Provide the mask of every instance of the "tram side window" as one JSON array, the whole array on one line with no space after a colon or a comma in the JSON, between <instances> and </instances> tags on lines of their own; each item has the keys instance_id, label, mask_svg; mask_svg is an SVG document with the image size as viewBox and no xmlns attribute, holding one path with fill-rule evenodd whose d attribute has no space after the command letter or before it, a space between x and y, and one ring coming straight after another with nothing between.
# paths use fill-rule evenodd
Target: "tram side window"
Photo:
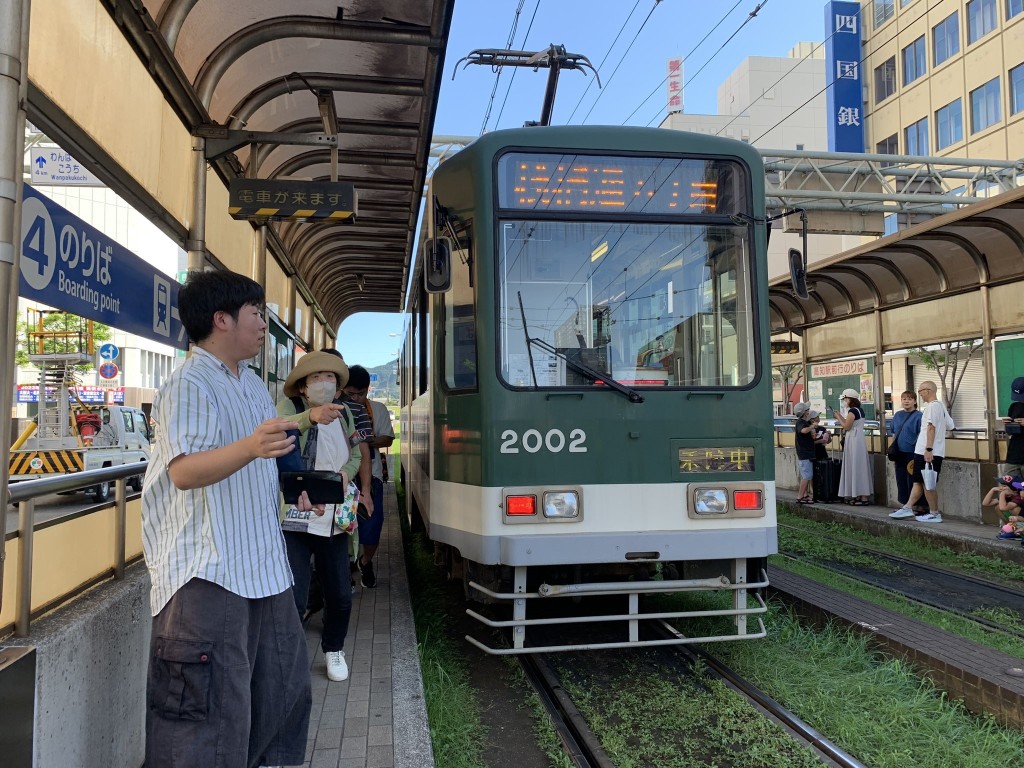
<instances>
[{"instance_id":1,"label":"tram side window","mask_svg":"<svg viewBox=\"0 0 1024 768\"><path fill-rule=\"evenodd\" d=\"M429 327L429 303L431 299L421 285L419 288L416 314L418 327L417 331L418 343L416 348L417 396L426 392L429 385L430 358Z\"/></svg>"},{"instance_id":2,"label":"tram side window","mask_svg":"<svg viewBox=\"0 0 1024 768\"><path fill-rule=\"evenodd\" d=\"M461 227L457 234L457 242L452 243L452 289L441 297L444 321L443 363L447 388L451 390L475 390L477 386L476 305L472 276L473 261L471 229Z\"/></svg>"}]
</instances>

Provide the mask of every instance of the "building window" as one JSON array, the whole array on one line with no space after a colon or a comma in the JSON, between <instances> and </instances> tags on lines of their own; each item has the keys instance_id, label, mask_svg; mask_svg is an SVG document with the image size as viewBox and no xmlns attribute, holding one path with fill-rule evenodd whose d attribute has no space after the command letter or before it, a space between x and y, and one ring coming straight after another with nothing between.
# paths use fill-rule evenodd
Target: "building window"
<instances>
[{"instance_id":1,"label":"building window","mask_svg":"<svg viewBox=\"0 0 1024 768\"><path fill-rule=\"evenodd\" d=\"M1021 64L1009 71L1010 97L1011 114L1016 114L1024 109L1024 64Z\"/></svg>"},{"instance_id":2,"label":"building window","mask_svg":"<svg viewBox=\"0 0 1024 768\"><path fill-rule=\"evenodd\" d=\"M924 36L922 36L903 49L903 84L907 85L922 76L926 73L926 45Z\"/></svg>"},{"instance_id":3,"label":"building window","mask_svg":"<svg viewBox=\"0 0 1024 768\"><path fill-rule=\"evenodd\" d=\"M905 142L906 154L911 155L919 155L923 156L929 154L928 143L928 118L925 117L920 120L912 124L905 129Z\"/></svg>"},{"instance_id":4,"label":"building window","mask_svg":"<svg viewBox=\"0 0 1024 768\"><path fill-rule=\"evenodd\" d=\"M954 12L933 28L934 65L937 66L959 52L959 38L958 13Z\"/></svg>"},{"instance_id":5,"label":"building window","mask_svg":"<svg viewBox=\"0 0 1024 768\"><path fill-rule=\"evenodd\" d=\"M1007 20L1008 20L1024 12L1024 0L1007 0L1006 4Z\"/></svg>"},{"instance_id":6,"label":"building window","mask_svg":"<svg viewBox=\"0 0 1024 768\"><path fill-rule=\"evenodd\" d=\"M955 100L935 112L936 122L936 135L937 151L963 140L962 102L960 98Z\"/></svg>"},{"instance_id":7,"label":"building window","mask_svg":"<svg viewBox=\"0 0 1024 768\"><path fill-rule=\"evenodd\" d=\"M895 11L895 4L894 0L874 0L873 5L873 10L874 28L876 29L880 27L894 15Z\"/></svg>"},{"instance_id":8,"label":"building window","mask_svg":"<svg viewBox=\"0 0 1024 768\"><path fill-rule=\"evenodd\" d=\"M968 24L968 44L973 43L998 27L998 14L996 0L972 0L967 4Z\"/></svg>"},{"instance_id":9,"label":"building window","mask_svg":"<svg viewBox=\"0 0 1024 768\"><path fill-rule=\"evenodd\" d=\"M1001 117L1000 102L1000 87L999 78L997 77L970 92L971 108L971 132L976 133L1000 121Z\"/></svg>"},{"instance_id":10,"label":"building window","mask_svg":"<svg viewBox=\"0 0 1024 768\"><path fill-rule=\"evenodd\" d=\"M894 155L899 153L898 148L898 138L897 134L894 134L889 137L881 141L876 144L876 154L887 154Z\"/></svg>"},{"instance_id":11,"label":"building window","mask_svg":"<svg viewBox=\"0 0 1024 768\"><path fill-rule=\"evenodd\" d=\"M892 57L874 69L875 91L875 103L879 103L896 92L896 62L895 57Z\"/></svg>"}]
</instances>

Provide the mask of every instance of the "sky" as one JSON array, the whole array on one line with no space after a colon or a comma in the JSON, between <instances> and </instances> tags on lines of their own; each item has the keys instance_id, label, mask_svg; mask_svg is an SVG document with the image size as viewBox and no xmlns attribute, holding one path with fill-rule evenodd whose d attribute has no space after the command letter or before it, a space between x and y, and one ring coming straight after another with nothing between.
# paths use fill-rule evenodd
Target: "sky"
<instances>
[{"instance_id":1,"label":"sky","mask_svg":"<svg viewBox=\"0 0 1024 768\"><path fill-rule=\"evenodd\" d=\"M717 113L717 88L748 56L784 56L800 41L820 42L824 36L824 0L659 0L456 0L433 135L476 136L485 130L520 127L525 121L539 119L547 81L547 70L505 68L492 101L496 75L488 66L456 64L474 48L497 48L536 51L563 44L568 52L587 56L599 73L603 88L599 89L591 72L561 71L553 114L553 124L607 124L658 125L665 114L667 59L684 56L684 112L698 114ZM404 323L398 314L361 313L346 320L340 328L338 346L348 361L370 367L391 361L401 344ZM512 45L508 44L518 6L522 5Z\"/></svg>"}]
</instances>

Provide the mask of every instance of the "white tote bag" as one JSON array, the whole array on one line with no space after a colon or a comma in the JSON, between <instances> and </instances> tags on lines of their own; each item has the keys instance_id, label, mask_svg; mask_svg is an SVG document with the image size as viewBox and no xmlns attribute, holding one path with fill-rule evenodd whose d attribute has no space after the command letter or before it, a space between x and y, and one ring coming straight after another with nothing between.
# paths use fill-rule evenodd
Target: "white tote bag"
<instances>
[{"instance_id":1,"label":"white tote bag","mask_svg":"<svg viewBox=\"0 0 1024 768\"><path fill-rule=\"evenodd\" d=\"M927 462L921 472L925 490L935 490L937 486L938 472L934 470L931 462Z\"/></svg>"}]
</instances>

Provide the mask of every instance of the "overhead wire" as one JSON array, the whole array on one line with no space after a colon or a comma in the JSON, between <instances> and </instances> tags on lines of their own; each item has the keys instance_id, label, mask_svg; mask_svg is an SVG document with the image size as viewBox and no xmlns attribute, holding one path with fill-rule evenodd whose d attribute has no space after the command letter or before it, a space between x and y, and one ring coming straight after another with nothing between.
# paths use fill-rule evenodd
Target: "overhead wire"
<instances>
[{"instance_id":1,"label":"overhead wire","mask_svg":"<svg viewBox=\"0 0 1024 768\"><path fill-rule=\"evenodd\" d=\"M732 13L744 0L738 0L725 14L683 58L684 62L697 50ZM655 88L633 111L620 125L625 125L631 117L642 108L658 91L669 80L667 75Z\"/></svg>"},{"instance_id":2,"label":"overhead wire","mask_svg":"<svg viewBox=\"0 0 1024 768\"><path fill-rule=\"evenodd\" d=\"M496 130L499 123L508 99L511 88L518 70L518 67L512 69L513 70L502 104L495 122ZM525 49L525 45L541 4L541 0L537 0L535 7L521 45L519 49Z\"/></svg>"},{"instance_id":3,"label":"overhead wire","mask_svg":"<svg viewBox=\"0 0 1024 768\"><path fill-rule=\"evenodd\" d=\"M833 86L839 78L837 77L828 82L823 88L811 96L801 104L778 121L757 137L751 140L752 145L761 139L812 101ZM897 38L899 34L898 29L891 37L875 46L875 50L880 49ZM936 0L936 2L925 10L926 14L935 9L942 4L943 0ZM871 54L870 51L858 61L858 66L863 65L868 59Z\"/></svg>"},{"instance_id":4,"label":"overhead wire","mask_svg":"<svg viewBox=\"0 0 1024 768\"><path fill-rule=\"evenodd\" d=\"M757 15L767 4L769 0L762 0L754 8L730 37L723 42L719 47L704 63L697 72L690 76L683 84L682 90L696 78L739 33L748 23L754 19ZM658 112L645 124L649 126L656 120L661 113L660 106Z\"/></svg>"},{"instance_id":5,"label":"overhead wire","mask_svg":"<svg viewBox=\"0 0 1024 768\"><path fill-rule=\"evenodd\" d=\"M502 66L496 67L496 75L480 131L481 136L486 130L503 70ZM519 0L514 17L506 45L506 49L511 49L515 36L522 9L524 7L526 0Z\"/></svg>"},{"instance_id":6,"label":"overhead wire","mask_svg":"<svg viewBox=\"0 0 1024 768\"><path fill-rule=\"evenodd\" d=\"M612 42L609 46L597 68L598 73L602 69L607 59L636 10L642 0L636 0L635 4L620 28ZM576 113L590 89L596 78L588 80L586 87L580 97L565 123L570 124Z\"/></svg>"},{"instance_id":7,"label":"overhead wire","mask_svg":"<svg viewBox=\"0 0 1024 768\"><path fill-rule=\"evenodd\" d=\"M620 57L619 61L612 73L605 83L597 98L591 106L587 113L581 121L581 124L585 124L587 120L601 98L607 91L610 84L622 63L653 14L653 13L663 0L654 0L654 4L625 51Z\"/></svg>"}]
</instances>

